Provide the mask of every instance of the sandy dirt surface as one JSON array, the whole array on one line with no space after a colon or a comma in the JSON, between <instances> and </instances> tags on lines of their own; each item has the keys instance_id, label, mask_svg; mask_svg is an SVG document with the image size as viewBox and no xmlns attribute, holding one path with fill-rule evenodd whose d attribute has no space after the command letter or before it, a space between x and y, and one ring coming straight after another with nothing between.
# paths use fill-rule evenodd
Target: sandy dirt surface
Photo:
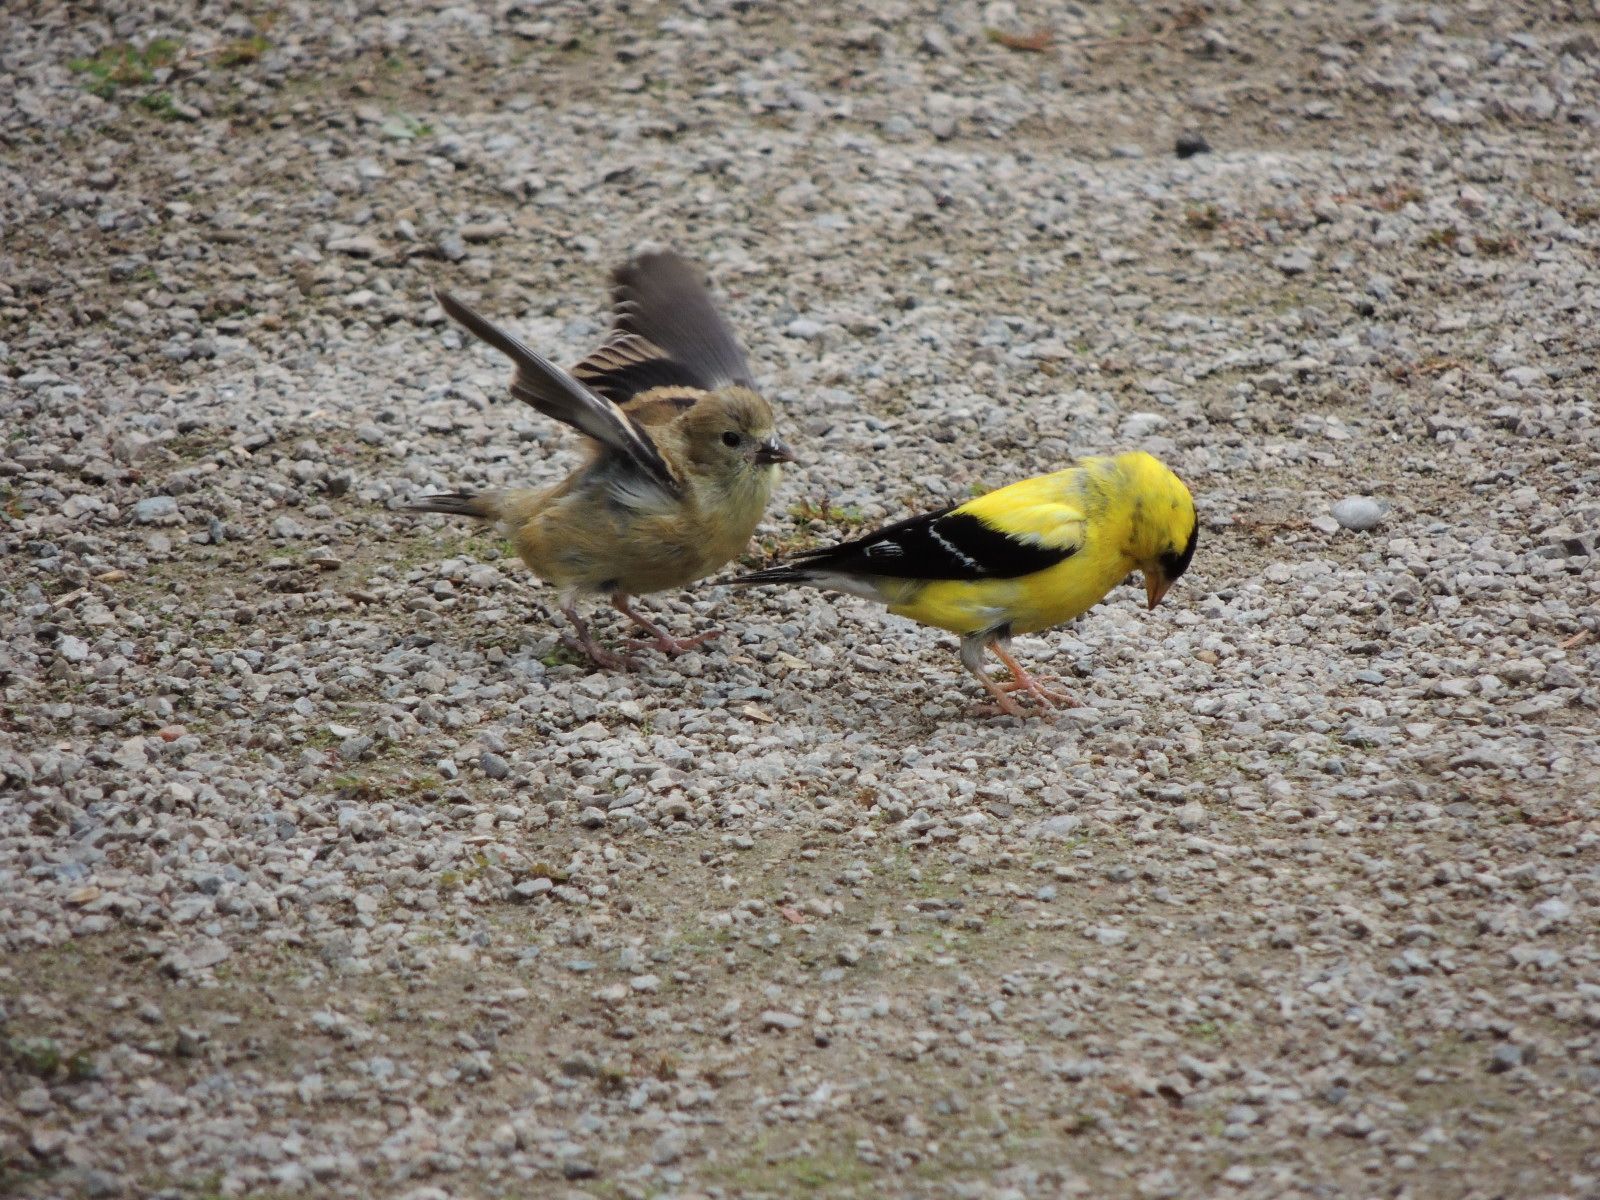
<instances>
[{"instance_id":1,"label":"sandy dirt surface","mask_svg":"<svg viewBox=\"0 0 1600 1200\"><path fill-rule=\"evenodd\" d=\"M1139 1197L1592 1197L1600 1194L1600 750L1597 697L1600 21L1591 3L827 4L349 3L8 6L0 71L0 1193L25 1197ZM642 244L673 244L704 262L803 463L785 476L749 564L1109 449L1150 448L1191 482L1203 521L1195 566L1154 614L1125 586L1071 628L1017 641L1025 662L1061 679L1086 706L1024 722L982 715L948 637L817 592L738 593L710 582L646 602L674 630L725 629L704 651L622 675L593 673L559 647L553 603L497 537L402 507L428 489L554 481L577 460L568 437L505 395L505 364L448 325L428 289L449 285L562 362L582 356L605 327L607 271Z\"/></svg>"}]
</instances>

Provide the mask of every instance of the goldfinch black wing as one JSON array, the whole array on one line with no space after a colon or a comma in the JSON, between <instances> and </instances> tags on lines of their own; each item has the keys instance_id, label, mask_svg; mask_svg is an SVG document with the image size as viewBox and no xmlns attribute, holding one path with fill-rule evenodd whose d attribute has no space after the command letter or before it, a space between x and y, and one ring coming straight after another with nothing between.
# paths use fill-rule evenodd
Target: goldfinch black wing
<instances>
[{"instance_id":1,"label":"goldfinch black wing","mask_svg":"<svg viewBox=\"0 0 1600 1200\"><path fill-rule=\"evenodd\" d=\"M647 390L666 387L712 391L731 386L754 387L743 349L715 306L700 271L683 257L671 251L640 255L618 269L613 278L614 324L605 344L574 368L574 374L595 390L620 403Z\"/></svg>"},{"instance_id":2,"label":"goldfinch black wing","mask_svg":"<svg viewBox=\"0 0 1600 1200\"><path fill-rule=\"evenodd\" d=\"M1056 513L1038 513L1039 505L1019 504L1013 507L985 505L997 492L976 501L900 521L854 541L801 553L785 564L738 578L737 583L802 581L820 576L873 577L964 582L1016 578L1040 572L1068 559L1082 547L1082 520L1077 511L1058 504L1049 505Z\"/></svg>"},{"instance_id":3,"label":"goldfinch black wing","mask_svg":"<svg viewBox=\"0 0 1600 1200\"><path fill-rule=\"evenodd\" d=\"M622 411L612 399L599 394L534 351L451 294L436 289L435 296L446 313L475 336L511 359L516 369L510 388L511 394L541 412L584 433L617 454L674 497L681 494L681 483L644 428Z\"/></svg>"}]
</instances>

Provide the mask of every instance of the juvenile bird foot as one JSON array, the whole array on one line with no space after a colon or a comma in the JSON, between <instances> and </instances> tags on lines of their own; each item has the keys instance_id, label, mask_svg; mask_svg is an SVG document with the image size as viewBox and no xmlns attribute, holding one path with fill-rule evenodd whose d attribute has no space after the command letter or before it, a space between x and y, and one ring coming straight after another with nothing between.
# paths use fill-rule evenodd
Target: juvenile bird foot
<instances>
[{"instance_id":1,"label":"juvenile bird foot","mask_svg":"<svg viewBox=\"0 0 1600 1200\"><path fill-rule=\"evenodd\" d=\"M651 640L631 640L626 644L635 649L655 649L672 657L686 653L720 635L721 630L712 630L692 637L681 639L676 638L631 607L625 594L617 593L612 596L611 603L620 612L651 635Z\"/></svg>"},{"instance_id":2,"label":"juvenile bird foot","mask_svg":"<svg viewBox=\"0 0 1600 1200\"><path fill-rule=\"evenodd\" d=\"M560 636L561 643L569 649L588 658L591 663L604 670L635 670L639 664L629 656L613 652L597 644L591 639L567 633Z\"/></svg>"},{"instance_id":3,"label":"juvenile bird foot","mask_svg":"<svg viewBox=\"0 0 1600 1200\"><path fill-rule=\"evenodd\" d=\"M596 666L606 670L633 670L637 664L625 655L620 655L601 646L594 641L588 626L577 613L574 607L569 603L562 606L561 610L571 623L575 632L561 634L562 644L572 650L585 656Z\"/></svg>"},{"instance_id":4,"label":"juvenile bird foot","mask_svg":"<svg viewBox=\"0 0 1600 1200\"><path fill-rule=\"evenodd\" d=\"M656 649L672 658L688 652L719 636L721 630L712 630L692 637L679 639L659 630L653 639L630 639L625 643L633 649Z\"/></svg>"}]
</instances>

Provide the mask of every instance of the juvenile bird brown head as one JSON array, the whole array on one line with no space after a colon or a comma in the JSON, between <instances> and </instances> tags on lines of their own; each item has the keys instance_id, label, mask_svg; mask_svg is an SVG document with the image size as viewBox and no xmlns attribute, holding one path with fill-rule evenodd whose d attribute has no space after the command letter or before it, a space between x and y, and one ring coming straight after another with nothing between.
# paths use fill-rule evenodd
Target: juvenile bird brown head
<instances>
[{"instance_id":1,"label":"juvenile bird brown head","mask_svg":"<svg viewBox=\"0 0 1600 1200\"><path fill-rule=\"evenodd\" d=\"M769 403L758 394L743 388L729 388L706 397L683 417L683 426L689 455L696 464L716 475L732 478L756 471L772 477L778 464L795 462L794 453L776 436L774 415Z\"/></svg>"}]
</instances>

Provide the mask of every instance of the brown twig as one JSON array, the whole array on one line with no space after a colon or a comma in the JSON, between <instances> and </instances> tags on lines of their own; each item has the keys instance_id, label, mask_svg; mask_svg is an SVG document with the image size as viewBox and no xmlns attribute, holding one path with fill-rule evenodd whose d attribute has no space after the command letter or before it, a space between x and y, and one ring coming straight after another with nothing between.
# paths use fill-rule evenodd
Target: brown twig
<instances>
[{"instance_id":1,"label":"brown twig","mask_svg":"<svg viewBox=\"0 0 1600 1200\"><path fill-rule=\"evenodd\" d=\"M1026 52L1043 52L1055 46L1054 33L1047 28L1041 27L1028 34L1014 34L996 29L987 30L987 35L990 40L1008 49Z\"/></svg>"},{"instance_id":2,"label":"brown twig","mask_svg":"<svg viewBox=\"0 0 1600 1200\"><path fill-rule=\"evenodd\" d=\"M1143 45L1171 42L1178 34L1197 28L1205 23L1207 14L1203 7L1197 4L1187 6L1174 16L1169 26L1156 25L1147 33L1115 36L1072 42L1073 46L1085 49L1095 49L1123 45Z\"/></svg>"},{"instance_id":3,"label":"brown twig","mask_svg":"<svg viewBox=\"0 0 1600 1200\"><path fill-rule=\"evenodd\" d=\"M1308 527L1308 522L1302 518L1289 518L1273 520L1242 518L1235 521L1236 526L1253 537L1261 545L1270 544L1279 531L1298 531Z\"/></svg>"}]
</instances>

